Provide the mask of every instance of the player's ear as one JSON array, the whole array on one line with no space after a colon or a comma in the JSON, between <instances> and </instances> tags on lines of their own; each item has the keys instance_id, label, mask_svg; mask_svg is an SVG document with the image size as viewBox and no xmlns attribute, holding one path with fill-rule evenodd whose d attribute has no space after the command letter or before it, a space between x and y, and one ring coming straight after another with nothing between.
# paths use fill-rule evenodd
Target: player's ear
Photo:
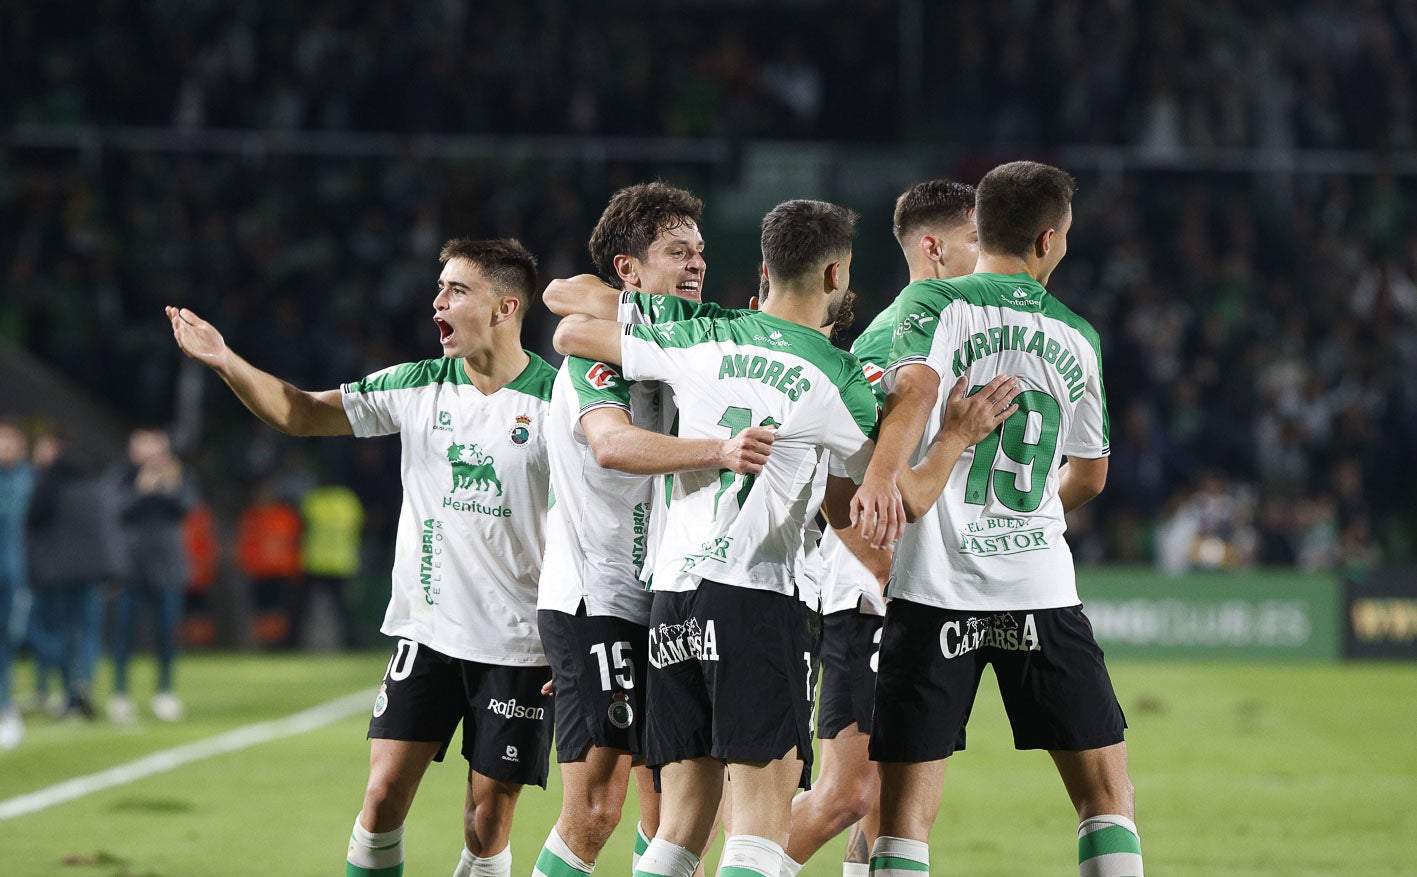
<instances>
[{"instance_id":1,"label":"player's ear","mask_svg":"<svg viewBox=\"0 0 1417 877\"><path fill-rule=\"evenodd\" d=\"M1056 232L1055 228L1050 227L1044 230L1035 241L1035 256L1039 259L1044 258L1051 249L1053 238Z\"/></svg>"},{"instance_id":2,"label":"player's ear","mask_svg":"<svg viewBox=\"0 0 1417 877\"><path fill-rule=\"evenodd\" d=\"M510 320L520 312L522 302L517 296L511 295L507 295L500 298L496 314L496 318L495 322L504 322Z\"/></svg>"},{"instance_id":3,"label":"player's ear","mask_svg":"<svg viewBox=\"0 0 1417 877\"><path fill-rule=\"evenodd\" d=\"M640 288L640 279L638 275L639 260L632 256L625 254L619 254L614 257L612 263L617 275L625 286L632 287L636 289Z\"/></svg>"},{"instance_id":4,"label":"player's ear","mask_svg":"<svg viewBox=\"0 0 1417 877\"><path fill-rule=\"evenodd\" d=\"M926 234L919 238L918 245L922 253L926 259L932 262L938 263L943 260L943 248L938 238L932 235Z\"/></svg>"},{"instance_id":5,"label":"player's ear","mask_svg":"<svg viewBox=\"0 0 1417 877\"><path fill-rule=\"evenodd\" d=\"M840 277L841 265L841 260L830 262L826 267L824 273L824 289L829 293L834 292L841 287Z\"/></svg>"}]
</instances>

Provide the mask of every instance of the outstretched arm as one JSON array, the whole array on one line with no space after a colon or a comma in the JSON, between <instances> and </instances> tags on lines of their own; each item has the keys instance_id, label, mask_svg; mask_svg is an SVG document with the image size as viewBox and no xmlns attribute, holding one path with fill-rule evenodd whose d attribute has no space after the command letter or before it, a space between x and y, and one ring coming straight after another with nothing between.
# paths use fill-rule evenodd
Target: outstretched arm
<instances>
[{"instance_id":1,"label":"outstretched arm","mask_svg":"<svg viewBox=\"0 0 1417 877\"><path fill-rule=\"evenodd\" d=\"M729 440L682 438L660 434L634 426L627 412L617 406L592 409L581 416L580 422L598 462L602 467L642 475L655 475L699 469L728 469L739 474L760 474L771 452L776 430L765 427L748 427Z\"/></svg>"},{"instance_id":2,"label":"outstretched arm","mask_svg":"<svg viewBox=\"0 0 1417 877\"><path fill-rule=\"evenodd\" d=\"M583 274L569 278L552 280L543 292L543 300L549 310L563 317L573 314L582 314L598 319L617 320L621 291L605 284L597 275Z\"/></svg>"},{"instance_id":3,"label":"outstretched arm","mask_svg":"<svg viewBox=\"0 0 1417 877\"><path fill-rule=\"evenodd\" d=\"M966 449L983 440L1019 409L1012 401L1020 390L1017 379L1007 375L999 375L972 395L965 395L967 377L962 375L950 391L945 409L943 425L920 464L902 470L897 480L907 519L911 523L920 519L935 503L948 480L955 464Z\"/></svg>"},{"instance_id":4,"label":"outstretched arm","mask_svg":"<svg viewBox=\"0 0 1417 877\"><path fill-rule=\"evenodd\" d=\"M622 363L621 338L625 327L618 322L574 314L562 319L556 330L553 341L555 349L560 353L618 365Z\"/></svg>"},{"instance_id":5,"label":"outstretched arm","mask_svg":"<svg viewBox=\"0 0 1417 877\"><path fill-rule=\"evenodd\" d=\"M190 310L170 306L165 309L178 345L187 356L213 369L229 386L245 406L266 423L286 434L300 436L349 435L353 432L338 389L314 392L305 391L253 366L230 349L217 329Z\"/></svg>"},{"instance_id":6,"label":"outstretched arm","mask_svg":"<svg viewBox=\"0 0 1417 877\"><path fill-rule=\"evenodd\" d=\"M850 517L852 526L859 527L863 538L870 546L879 550L893 545L903 532L906 523L897 482L922 434L938 393L939 375L924 364L911 364L901 367L895 387L888 396L876 446L861 486L851 501Z\"/></svg>"}]
</instances>

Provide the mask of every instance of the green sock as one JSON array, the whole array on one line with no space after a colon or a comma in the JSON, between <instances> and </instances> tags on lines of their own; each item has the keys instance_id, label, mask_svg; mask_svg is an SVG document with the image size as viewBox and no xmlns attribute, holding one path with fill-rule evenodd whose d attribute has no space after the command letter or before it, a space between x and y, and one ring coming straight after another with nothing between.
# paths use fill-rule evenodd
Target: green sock
<instances>
[{"instance_id":1,"label":"green sock","mask_svg":"<svg viewBox=\"0 0 1417 877\"><path fill-rule=\"evenodd\" d=\"M388 832L377 833L366 831L356 819L349 842L345 877L400 877L403 873L403 825Z\"/></svg>"},{"instance_id":2,"label":"green sock","mask_svg":"<svg viewBox=\"0 0 1417 877\"><path fill-rule=\"evenodd\" d=\"M1109 814L1092 817L1083 821L1079 827L1079 877L1143 877L1141 850L1135 824L1125 816Z\"/></svg>"},{"instance_id":3,"label":"green sock","mask_svg":"<svg viewBox=\"0 0 1417 877\"><path fill-rule=\"evenodd\" d=\"M927 843L903 838L882 836L877 838L872 850L869 874L873 877L928 877L929 869L929 847Z\"/></svg>"},{"instance_id":4,"label":"green sock","mask_svg":"<svg viewBox=\"0 0 1417 877\"><path fill-rule=\"evenodd\" d=\"M568 846L555 827L553 827L535 863L533 877L582 877L591 873L594 868L594 862L588 863L578 857Z\"/></svg>"}]
</instances>

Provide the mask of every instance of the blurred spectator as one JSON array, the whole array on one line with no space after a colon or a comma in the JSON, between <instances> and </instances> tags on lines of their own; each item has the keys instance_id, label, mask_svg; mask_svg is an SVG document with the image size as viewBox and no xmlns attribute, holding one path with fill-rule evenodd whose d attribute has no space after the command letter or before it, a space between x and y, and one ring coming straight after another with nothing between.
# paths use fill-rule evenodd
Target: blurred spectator
<instances>
[{"instance_id":1,"label":"blurred spectator","mask_svg":"<svg viewBox=\"0 0 1417 877\"><path fill-rule=\"evenodd\" d=\"M268 482L263 481L256 487L250 502L242 512L237 525L236 540L236 565L248 581L253 613L252 635L256 644L263 647L282 645L289 639L291 626L288 608L296 598L301 570L300 544L302 525L299 511L277 495Z\"/></svg>"},{"instance_id":2,"label":"blurred spectator","mask_svg":"<svg viewBox=\"0 0 1417 877\"><path fill-rule=\"evenodd\" d=\"M14 627L12 614L17 594L26 587L26 520L34 485L34 474L29 459L28 437L17 423L6 418L0 418L0 750L14 749L22 741L24 727L21 718L12 701L11 671Z\"/></svg>"},{"instance_id":3,"label":"blurred spectator","mask_svg":"<svg viewBox=\"0 0 1417 877\"><path fill-rule=\"evenodd\" d=\"M99 461L84 458L69 436L58 430L39 434L34 441L33 460L37 475L29 516L28 545L29 569L34 600L29 637L37 659L37 693L51 714L93 717L92 683L100 648L103 604L101 586L123 574L124 559L119 541L115 487ZM53 673L59 673L64 690L50 693L48 687Z\"/></svg>"},{"instance_id":4,"label":"blurred spectator","mask_svg":"<svg viewBox=\"0 0 1417 877\"><path fill-rule=\"evenodd\" d=\"M347 649L356 646L355 629L348 602L348 582L359 570L364 514L363 506L354 491L342 485L327 484L309 491L301 500L301 514L304 525L301 557L304 574L303 580L296 590L296 601L292 612L290 635L287 645L293 648L301 646L311 603L317 590L329 594L336 620L340 645Z\"/></svg>"},{"instance_id":5,"label":"blurred spectator","mask_svg":"<svg viewBox=\"0 0 1417 877\"><path fill-rule=\"evenodd\" d=\"M195 483L171 447L169 435L162 429L137 429L129 436L129 462L119 477L119 509L128 560L128 574L123 580L115 601L113 646L114 690L107 707L110 719L127 724L137 720L137 709L128 696L128 669L137 630L140 607L149 608L157 662L157 684L151 707L155 717L163 721L177 721L185 709L173 691L177 652L177 629L181 619L190 574L183 534L183 522L198 500Z\"/></svg>"},{"instance_id":6,"label":"blurred spectator","mask_svg":"<svg viewBox=\"0 0 1417 877\"><path fill-rule=\"evenodd\" d=\"M179 628L179 646L212 646L218 635L212 591L221 567L221 546L215 518L208 503L199 500L183 521L183 541L191 570L182 622Z\"/></svg>"},{"instance_id":7,"label":"blurred spectator","mask_svg":"<svg viewBox=\"0 0 1417 877\"><path fill-rule=\"evenodd\" d=\"M1190 570L1215 570L1245 568L1253 565L1258 548L1258 537L1254 525L1254 497L1250 488L1230 481L1215 470L1203 473L1194 491L1175 505L1174 510L1158 524L1158 564L1164 572L1175 574Z\"/></svg>"}]
</instances>

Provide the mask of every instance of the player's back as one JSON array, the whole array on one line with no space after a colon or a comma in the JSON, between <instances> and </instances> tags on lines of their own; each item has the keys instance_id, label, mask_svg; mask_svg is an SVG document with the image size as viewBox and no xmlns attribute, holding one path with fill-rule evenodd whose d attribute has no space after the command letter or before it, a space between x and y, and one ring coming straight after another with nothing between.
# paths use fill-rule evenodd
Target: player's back
<instances>
[{"instance_id":1,"label":"player's back","mask_svg":"<svg viewBox=\"0 0 1417 877\"><path fill-rule=\"evenodd\" d=\"M962 455L936 505L901 539L889 592L892 596L957 609L1049 608L1077 603L1072 557L1064 538L1064 514L1058 493L1059 469L1065 455L1092 459L1108 455L1108 431L1098 337L1090 325L1053 297L1030 276L979 273L948 281L924 281L910 285L902 296L887 386L892 385L900 367L914 362L928 365L941 375L940 395L913 462L919 462L939 427L947 393L961 374L967 376L969 393L1000 374L1016 375L1022 389L1015 402L1020 408L1001 428Z\"/></svg>"},{"instance_id":2,"label":"player's back","mask_svg":"<svg viewBox=\"0 0 1417 877\"><path fill-rule=\"evenodd\" d=\"M791 593L795 586L805 524L821 500L813 488L814 474L827 448L842 455L850 468L861 469L868 454L875 413L874 400L854 357L834 347L820 332L761 312L727 320L696 320L632 329L625 341L626 374L671 383L679 408L680 437L728 439L750 426L772 426L778 430L771 455L761 475L738 475L727 470L687 472L676 477L654 579L656 590L688 590L704 578L728 584Z\"/></svg>"}]
</instances>

